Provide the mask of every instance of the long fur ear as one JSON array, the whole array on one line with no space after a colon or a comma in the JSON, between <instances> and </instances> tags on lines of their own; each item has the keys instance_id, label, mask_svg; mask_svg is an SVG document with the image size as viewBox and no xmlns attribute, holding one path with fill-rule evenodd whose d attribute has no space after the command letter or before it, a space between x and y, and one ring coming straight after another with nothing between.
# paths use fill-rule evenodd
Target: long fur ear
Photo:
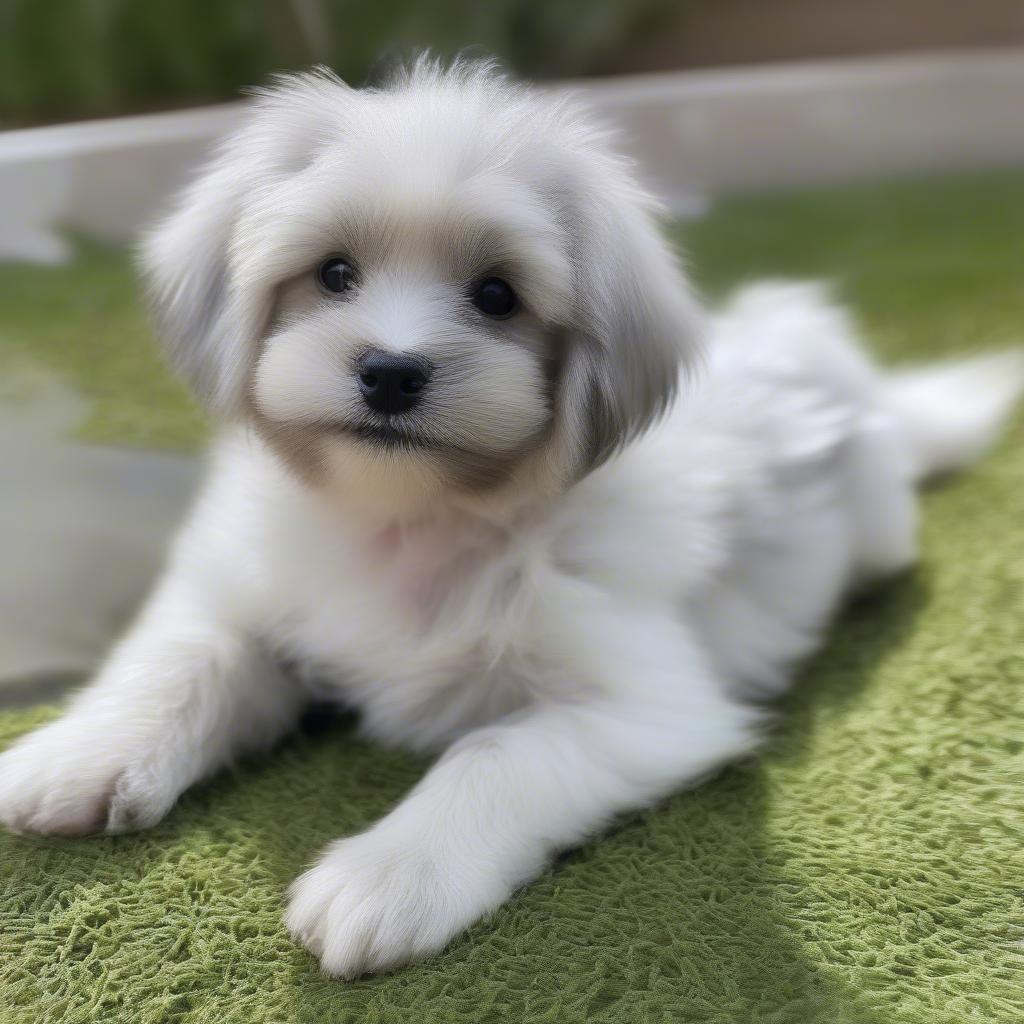
<instances>
[{"instance_id":1,"label":"long fur ear","mask_svg":"<svg viewBox=\"0 0 1024 1024\"><path fill-rule=\"evenodd\" d=\"M324 134L337 129L339 107L352 90L325 70L278 78L272 87L257 92L237 131L226 139L194 182L182 192L170 214L141 240L139 261L147 284L158 330L171 361L204 403L220 414L231 415L240 408L251 355L269 315L271 296L248 293L232 270L232 251L246 246L236 231L249 203L257 202L266 191L307 165Z\"/></svg>"},{"instance_id":2,"label":"long fur ear","mask_svg":"<svg viewBox=\"0 0 1024 1024\"><path fill-rule=\"evenodd\" d=\"M675 255L657 225L658 206L634 184L621 163L605 164L599 178L579 194L592 197L586 206L577 205L577 310L564 373L562 398L573 443L581 454L582 471L592 469L653 423L674 399L683 373L698 356L704 316Z\"/></svg>"}]
</instances>

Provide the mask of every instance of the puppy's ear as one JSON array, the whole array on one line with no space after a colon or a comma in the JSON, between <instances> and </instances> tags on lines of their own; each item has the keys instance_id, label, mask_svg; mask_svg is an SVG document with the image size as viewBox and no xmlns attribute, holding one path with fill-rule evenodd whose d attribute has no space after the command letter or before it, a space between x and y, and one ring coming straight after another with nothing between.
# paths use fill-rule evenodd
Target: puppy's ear
<instances>
[{"instance_id":1,"label":"puppy's ear","mask_svg":"<svg viewBox=\"0 0 1024 1024\"><path fill-rule=\"evenodd\" d=\"M140 246L140 264L147 284L159 334L174 367L188 381L202 401L215 411L229 416L239 408L252 355L269 315L271 298L240 283L232 267L232 254L249 246L240 229L247 208L308 164L325 133L337 125L339 110L352 91L328 72L320 70L308 74L280 77L272 87L256 92L237 130L223 142L207 166L177 200L170 214L145 236Z\"/></svg>"},{"instance_id":2,"label":"puppy's ear","mask_svg":"<svg viewBox=\"0 0 1024 1024\"><path fill-rule=\"evenodd\" d=\"M678 262L657 225L657 206L617 168L582 193L593 197L586 208L577 207L579 218L576 259L576 321L570 340L562 391L564 411L583 472L594 467L644 430L662 414L676 395L683 372L698 356L704 316Z\"/></svg>"}]
</instances>

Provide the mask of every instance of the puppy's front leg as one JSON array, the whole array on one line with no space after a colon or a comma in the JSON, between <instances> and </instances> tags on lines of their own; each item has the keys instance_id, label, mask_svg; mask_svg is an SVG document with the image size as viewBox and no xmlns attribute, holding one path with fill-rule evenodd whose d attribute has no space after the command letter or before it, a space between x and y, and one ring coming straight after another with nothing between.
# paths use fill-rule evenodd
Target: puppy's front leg
<instances>
[{"instance_id":1,"label":"puppy's front leg","mask_svg":"<svg viewBox=\"0 0 1024 1024\"><path fill-rule=\"evenodd\" d=\"M12 830L73 836L101 830L116 832L151 826L162 818L185 788L224 764L237 749L269 743L295 720L298 710L297 688L288 685L253 641L237 627L226 622L200 584L173 568L154 594L135 626L115 649L91 685L76 697L63 717L25 737L0 756L0 820Z\"/></svg>"},{"instance_id":2,"label":"puppy's front leg","mask_svg":"<svg viewBox=\"0 0 1024 1024\"><path fill-rule=\"evenodd\" d=\"M619 812L644 806L751 747L754 714L729 700L710 677L700 656L673 624L648 622L619 644L591 630L591 648L580 658L590 670L589 696L539 705L456 742L403 803L367 832L336 843L292 888L285 924L318 957L327 973L348 977L383 970L440 950L461 931L503 903L515 889L538 874L554 852L578 842Z\"/></svg>"}]
</instances>

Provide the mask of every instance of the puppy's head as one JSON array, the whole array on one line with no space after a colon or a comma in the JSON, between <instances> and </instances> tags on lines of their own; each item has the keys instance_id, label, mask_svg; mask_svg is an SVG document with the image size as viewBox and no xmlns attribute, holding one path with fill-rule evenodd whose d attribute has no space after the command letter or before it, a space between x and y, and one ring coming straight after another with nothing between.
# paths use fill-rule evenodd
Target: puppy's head
<instances>
[{"instance_id":1,"label":"puppy's head","mask_svg":"<svg viewBox=\"0 0 1024 1024\"><path fill-rule=\"evenodd\" d=\"M696 306L653 220L651 203L585 116L571 104L511 85L487 66L462 64L446 70L425 59L381 90L354 91L324 72L291 78L258 95L243 124L144 244L142 252L160 327L173 361L213 412L247 420L303 477L379 501L409 503L444 494L494 492L504 487L563 486L596 465L660 414L672 397L695 335Z\"/></svg>"}]
</instances>

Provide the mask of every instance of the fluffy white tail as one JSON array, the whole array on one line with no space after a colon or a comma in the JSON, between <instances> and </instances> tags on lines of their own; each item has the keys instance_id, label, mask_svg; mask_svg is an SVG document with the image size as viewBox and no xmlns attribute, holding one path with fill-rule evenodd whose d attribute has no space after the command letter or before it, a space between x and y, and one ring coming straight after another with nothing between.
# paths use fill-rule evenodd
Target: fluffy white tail
<instances>
[{"instance_id":1,"label":"fluffy white tail","mask_svg":"<svg viewBox=\"0 0 1024 1024\"><path fill-rule=\"evenodd\" d=\"M905 426L909 440L913 471L916 479L961 468L975 461L994 443L1017 401L1024 392L1024 349L998 353L889 373L884 376L885 404Z\"/></svg>"}]
</instances>

